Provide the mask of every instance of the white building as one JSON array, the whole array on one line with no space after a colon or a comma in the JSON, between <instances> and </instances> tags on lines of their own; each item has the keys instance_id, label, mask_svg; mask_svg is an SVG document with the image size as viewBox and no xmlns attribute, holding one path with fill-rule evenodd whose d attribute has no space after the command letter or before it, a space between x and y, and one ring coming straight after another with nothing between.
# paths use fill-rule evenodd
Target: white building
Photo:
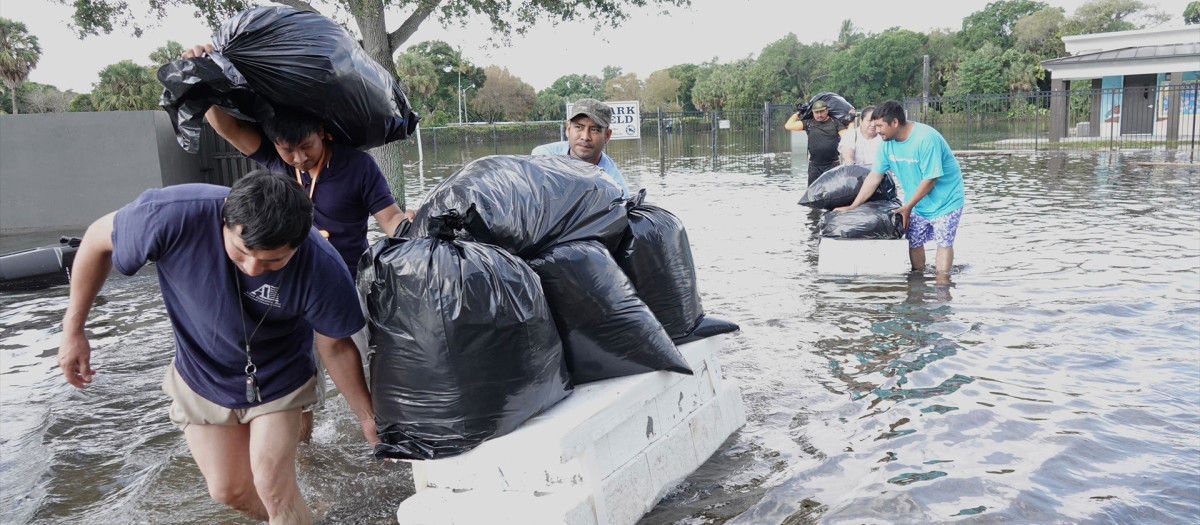
<instances>
[{"instance_id":1,"label":"white building","mask_svg":"<svg viewBox=\"0 0 1200 525\"><path fill-rule=\"evenodd\" d=\"M1041 62L1051 77L1051 90L1057 94L1069 91L1072 83L1087 82L1092 90L1090 119L1085 122L1069 123L1068 97L1052 97L1050 110L1050 141L1057 141L1067 136L1069 127L1075 126L1077 137L1102 137L1131 136L1164 137L1169 141L1196 134L1197 93L1200 88L1200 25L1068 36L1062 38L1069 56Z\"/></svg>"}]
</instances>

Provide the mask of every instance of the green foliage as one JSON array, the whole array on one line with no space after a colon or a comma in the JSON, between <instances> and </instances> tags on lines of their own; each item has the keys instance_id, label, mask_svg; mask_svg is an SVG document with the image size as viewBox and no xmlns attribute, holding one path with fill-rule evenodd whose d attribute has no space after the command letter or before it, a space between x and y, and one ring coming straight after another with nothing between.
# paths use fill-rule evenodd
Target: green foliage
<instances>
[{"instance_id":1,"label":"green foliage","mask_svg":"<svg viewBox=\"0 0 1200 525\"><path fill-rule=\"evenodd\" d=\"M923 51L927 42L927 36L911 31L893 28L878 35L870 36L848 51L837 54L831 62L833 75L827 85L829 90L839 93L852 103L861 106L876 104L885 100L901 100L905 96L920 95L922 88Z\"/></svg>"},{"instance_id":2,"label":"green foliage","mask_svg":"<svg viewBox=\"0 0 1200 525\"><path fill-rule=\"evenodd\" d=\"M167 64L179 59L184 50L183 45L175 41L169 40L165 45L157 48L148 57L151 63L151 67L156 70Z\"/></svg>"},{"instance_id":3,"label":"green foliage","mask_svg":"<svg viewBox=\"0 0 1200 525\"><path fill-rule=\"evenodd\" d=\"M618 66L613 66L605 66L602 70L602 74L603 76L602 81L606 83L611 80L622 75L622 68Z\"/></svg>"},{"instance_id":4,"label":"green foliage","mask_svg":"<svg viewBox=\"0 0 1200 525\"><path fill-rule=\"evenodd\" d=\"M41 56L41 52L37 37L29 34L25 24L0 17L0 80L9 90L9 109L11 113L18 113L20 109L17 99L18 88L27 79L30 72L37 64Z\"/></svg>"},{"instance_id":5,"label":"green foliage","mask_svg":"<svg viewBox=\"0 0 1200 525\"><path fill-rule=\"evenodd\" d=\"M91 98L91 94L79 94L74 97L69 104L67 111L70 112L87 112L96 111Z\"/></svg>"},{"instance_id":6,"label":"green foliage","mask_svg":"<svg viewBox=\"0 0 1200 525\"><path fill-rule=\"evenodd\" d=\"M704 64L699 71L696 83L692 91L693 102L699 110L724 109L753 109L759 107L762 103L761 99L751 99L746 95L751 92L747 73L754 62L749 58L726 64Z\"/></svg>"},{"instance_id":7,"label":"green foliage","mask_svg":"<svg viewBox=\"0 0 1200 525\"><path fill-rule=\"evenodd\" d=\"M471 102L471 106L482 119L488 122L524 120L528 117L536 101L536 95L533 87L514 76L505 68L490 66L485 69L487 79Z\"/></svg>"},{"instance_id":8,"label":"green foliage","mask_svg":"<svg viewBox=\"0 0 1200 525\"><path fill-rule=\"evenodd\" d=\"M962 28L958 36L959 47L966 50L977 50L987 43L991 43L1001 49L1012 47L1012 32L1018 20L1047 6L1045 3L1029 0L1001 0L987 4L985 8L964 18Z\"/></svg>"},{"instance_id":9,"label":"green foliage","mask_svg":"<svg viewBox=\"0 0 1200 525\"><path fill-rule=\"evenodd\" d=\"M681 82L672 77L669 70L665 69L653 72L644 84L640 101L643 112L653 112L660 108L664 111L678 112L682 110L679 101L679 93Z\"/></svg>"},{"instance_id":10,"label":"green foliage","mask_svg":"<svg viewBox=\"0 0 1200 525\"><path fill-rule=\"evenodd\" d=\"M533 108L530 115L531 120L538 121L543 121L560 120L564 119L565 103L569 100L546 90L539 92Z\"/></svg>"},{"instance_id":11,"label":"green foliage","mask_svg":"<svg viewBox=\"0 0 1200 525\"><path fill-rule=\"evenodd\" d=\"M1078 7L1074 14L1064 20L1060 30L1062 36L1121 31L1140 29L1170 20L1170 16L1162 13L1152 6L1137 0L1092 0Z\"/></svg>"},{"instance_id":12,"label":"green foliage","mask_svg":"<svg viewBox=\"0 0 1200 525\"><path fill-rule=\"evenodd\" d=\"M640 100L642 96L642 83L634 73L620 75L605 82L604 97L607 100L621 101Z\"/></svg>"},{"instance_id":13,"label":"green foliage","mask_svg":"<svg viewBox=\"0 0 1200 525\"><path fill-rule=\"evenodd\" d=\"M683 111L695 111L696 108L692 100L691 94L695 84L699 69L699 66L692 64L678 64L667 69L672 78L680 82L679 91L679 104Z\"/></svg>"},{"instance_id":14,"label":"green foliage","mask_svg":"<svg viewBox=\"0 0 1200 525\"><path fill-rule=\"evenodd\" d=\"M163 90L150 68L136 64L130 60L125 60L108 66L99 73L100 80L94 85L91 95L92 103L97 111L130 111L159 109L158 101Z\"/></svg>"},{"instance_id":15,"label":"green foliage","mask_svg":"<svg viewBox=\"0 0 1200 525\"><path fill-rule=\"evenodd\" d=\"M406 85L411 80L416 88L409 92L410 101L422 116L422 123L426 126L436 126L459 121L459 106L461 97L463 119L469 121L470 101L478 89L483 86L487 78L485 70L463 59L460 52L444 41L427 41L412 45L395 60L400 82Z\"/></svg>"},{"instance_id":16,"label":"green foliage","mask_svg":"<svg viewBox=\"0 0 1200 525\"><path fill-rule=\"evenodd\" d=\"M958 64L958 72L946 94L951 95L963 95L977 93L1002 93L1007 91L1003 74L1003 64L998 60L1001 50L991 43L987 43L977 51L969 52L962 57Z\"/></svg>"},{"instance_id":17,"label":"green foliage","mask_svg":"<svg viewBox=\"0 0 1200 525\"><path fill-rule=\"evenodd\" d=\"M1063 10L1057 7L1046 7L1018 20L1013 32L1014 49L1031 53L1042 59L1051 59L1066 55L1065 48L1061 39L1061 28L1065 18Z\"/></svg>"},{"instance_id":18,"label":"green foliage","mask_svg":"<svg viewBox=\"0 0 1200 525\"><path fill-rule=\"evenodd\" d=\"M1189 25L1196 24L1200 24L1200 1L1193 1L1188 4L1182 14L1185 24Z\"/></svg>"}]
</instances>

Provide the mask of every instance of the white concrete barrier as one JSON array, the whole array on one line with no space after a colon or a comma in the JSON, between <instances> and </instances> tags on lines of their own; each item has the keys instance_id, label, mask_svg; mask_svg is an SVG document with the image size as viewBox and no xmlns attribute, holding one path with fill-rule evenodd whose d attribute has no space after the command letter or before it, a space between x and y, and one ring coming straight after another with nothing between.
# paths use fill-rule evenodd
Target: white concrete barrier
<instances>
[{"instance_id":1,"label":"white concrete barrier","mask_svg":"<svg viewBox=\"0 0 1200 525\"><path fill-rule=\"evenodd\" d=\"M819 242L818 251L818 273L837 275L864 275L901 274L907 272L911 269L908 253L907 239L843 239L822 237Z\"/></svg>"},{"instance_id":2,"label":"white concrete barrier","mask_svg":"<svg viewBox=\"0 0 1200 525\"><path fill-rule=\"evenodd\" d=\"M708 459L732 433L746 422L739 389L733 383L722 380L715 353L724 346L724 336L717 336L679 346L695 375L655 372L579 385L570 396L506 436L490 440L460 456L437 460L412 462L416 494L401 503L396 513L400 525L536 524L615 525L634 524L674 486Z\"/></svg>"}]
</instances>

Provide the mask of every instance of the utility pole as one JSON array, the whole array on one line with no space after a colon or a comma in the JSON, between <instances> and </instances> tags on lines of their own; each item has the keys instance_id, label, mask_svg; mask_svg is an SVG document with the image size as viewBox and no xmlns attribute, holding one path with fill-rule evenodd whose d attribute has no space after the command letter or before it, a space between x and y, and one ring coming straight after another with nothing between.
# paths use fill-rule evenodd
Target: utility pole
<instances>
[{"instance_id":1,"label":"utility pole","mask_svg":"<svg viewBox=\"0 0 1200 525\"><path fill-rule=\"evenodd\" d=\"M463 95L461 83L461 68L458 72L458 120L461 125L463 122Z\"/></svg>"}]
</instances>

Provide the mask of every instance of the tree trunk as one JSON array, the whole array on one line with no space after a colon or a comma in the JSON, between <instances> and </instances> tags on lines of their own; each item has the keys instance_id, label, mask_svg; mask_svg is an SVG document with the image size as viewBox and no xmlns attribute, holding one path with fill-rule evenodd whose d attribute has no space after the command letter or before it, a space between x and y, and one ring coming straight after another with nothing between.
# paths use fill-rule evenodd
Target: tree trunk
<instances>
[{"instance_id":1,"label":"tree trunk","mask_svg":"<svg viewBox=\"0 0 1200 525\"><path fill-rule=\"evenodd\" d=\"M10 87L11 103L11 108L14 114L19 114L17 103L17 88L19 87L19 83L17 86Z\"/></svg>"},{"instance_id":2,"label":"tree trunk","mask_svg":"<svg viewBox=\"0 0 1200 525\"><path fill-rule=\"evenodd\" d=\"M403 85L399 80L393 60L394 51L389 44L388 37L384 21L384 5L382 0L348 0L347 3L356 22L363 40L362 45L367 54L383 67L403 89ZM406 208L402 157L398 141L371 149L370 153L375 159L385 176L395 199L402 209Z\"/></svg>"}]
</instances>

